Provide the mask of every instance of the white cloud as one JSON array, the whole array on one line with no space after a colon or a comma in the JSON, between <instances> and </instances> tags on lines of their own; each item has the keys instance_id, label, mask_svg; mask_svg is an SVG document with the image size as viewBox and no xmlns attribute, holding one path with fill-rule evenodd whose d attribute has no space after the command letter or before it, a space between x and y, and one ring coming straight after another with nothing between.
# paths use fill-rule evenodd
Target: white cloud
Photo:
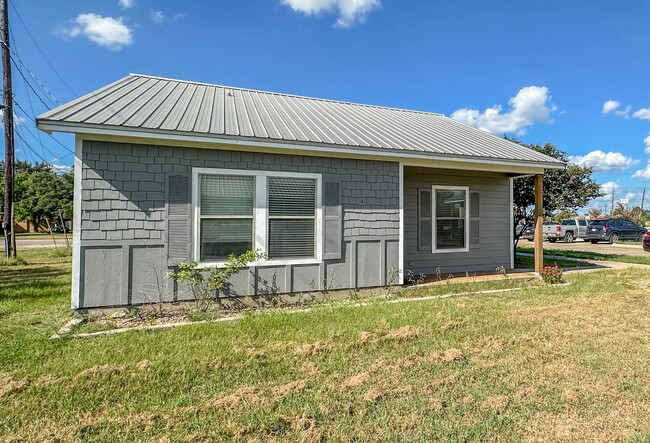
<instances>
[{"instance_id":1,"label":"white cloud","mask_svg":"<svg viewBox=\"0 0 650 443\"><path fill-rule=\"evenodd\" d=\"M119 6L123 9L128 9L134 7L136 3L135 0L119 0L118 2Z\"/></svg>"},{"instance_id":2,"label":"white cloud","mask_svg":"<svg viewBox=\"0 0 650 443\"><path fill-rule=\"evenodd\" d=\"M551 115L557 108L549 102L551 98L547 87L529 86L521 89L516 96L511 98L508 103L511 108L508 112L502 112L502 106L498 105L487 109L482 113L478 110L465 108L459 109L451 114L451 118L491 133L510 133L514 132L521 135L526 133L526 128L536 123L552 123Z\"/></svg>"},{"instance_id":3,"label":"white cloud","mask_svg":"<svg viewBox=\"0 0 650 443\"><path fill-rule=\"evenodd\" d=\"M152 21L159 24L169 21L175 22L185 17L187 15L183 13L177 13L171 16L172 17L168 17L161 11L152 11L149 16Z\"/></svg>"},{"instance_id":4,"label":"white cloud","mask_svg":"<svg viewBox=\"0 0 650 443\"><path fill-rule=\"evenodd\" d=\"M644 151L646 154L650 154L650 132L648 136L644 140L644 142L646 146L644 150Z\"/></svg>"},{"instance_id":5,"label":"white cloud","mask_svg":"<svg viewBox=\"0 0 650 443\"><path fill-rule=\"evenodd\" d=\"M611 195L613 189L614 191L618 189L619 189L620 186L615 182L611 181L601 184L600 188L602 192L606 195Z\"/></svg>"},{"instance_id":6,"label":"white cloud","mask_svg":"<svg viewBox=\"0 0 650 443\"><path fill-rule=\"evenodd\" d=\"M123 22L123 18L103 17L93 13L80 14L73 20L76 25L71 28L63 30L64 34L72 38L82 35L86 36L89 40L111 50L119 50L124 46L132 44L132 31Z\"/></svg>"},{"instance_id":7,"label":"white cloud","mask_svg":"<svg viewBox=\"0 0 650 443\"><path fill-rule=\"evenodd\" d=\"M67 173L71 172L72 168L71 166L64 165L60 165L52 164L51 167L53 172L58 173Z\"/></svg>"},{"instance_id":8,"label":"white cloud","mask_svg":"<svg viewBox=\"0 0 650 443\"><path fill-rule=\"evenodd\" d=\"M594 172L604 172L622 170L626 169L633 165L638 164L640 160L628 157L618 152L610 152L606 153L600 150L590 152L583 156L569 156L568 158L571 163L581 166L593 167Z\"/></svg>"},{"instance_id":9,"label":"white cloud","mask_svg":"<svg viewBox=\"0 0 650 443\"><path fill-rule=\"evenodd\" d=\"M620 102L613 100L609 100L605 102L603 106L602 113L606 114L611 112L618 108L621 104Z\"/></svg>"},{"instance_id":10,"label":"white cloud","mask_svg":"<svg viewBox=\"0 0 650 443\"><path fill-rule=\"evenodd\" d=\"M282 4L290 6L294 11L303 13L307 15L315 15L324 11L337 13L340 14L334 26L340 27L348 27L358 22L363 23L367 14L381 7L380 0L282 0Z\"/></svg>"},{"instance_id":11,"label":"white cloud","mask_svg":"<svg viewBox=\"0 0 650 443\"><path fill-rule=\"evenodd\" d=\"M646 120L650 120L650 108L642 108L638 110L631 116L634 118Z\"/></svg>"},{"instance_id":12,"label":"white cloud","mask_svg":"<svg viewBox=\"0 0 650 443\"><path fill-rule=\"evenodd\" d=\"M25 118L19 116L14 113L13 115L14 125L14 126L18 126L23 124L25 122ZM0 121L4 122L4 110L0 109Z\"/></svg>"},{"instance_id":13,"label":"white cloud","mask_svg":"<svg viewBox=\"0 0 650 443\"><path fill-rule=\"evenodd\" d=\"M613 100L609 100L604 103L602 111L603 114L611 113L612 112L617 115L621 116L627 119L631 110L631 105L626 106L624 109L619 109L621 103L617 101Z\"/></svg>"},{"instance_id":14,"label":"white cloud","mask_svg":"<svg viewBox=\"0 0 650 443\"><path fill-rule=\"evenodd\" d=\"M155 22L159 24L163 23L165 19L165 17L162 11L152 11L150 14L150 19Z\"/></svg>"},{"instance_id":15,"label":"white cloud","mask_svg":"<svg viewBox=\"0 0 650 443\"><path fill-rule=\"evenodd\" d=\"M650 162L644 169L638 170L632 175L632 178L637 178L641 179L650 180Z\"/></svg>"}]
</instances>

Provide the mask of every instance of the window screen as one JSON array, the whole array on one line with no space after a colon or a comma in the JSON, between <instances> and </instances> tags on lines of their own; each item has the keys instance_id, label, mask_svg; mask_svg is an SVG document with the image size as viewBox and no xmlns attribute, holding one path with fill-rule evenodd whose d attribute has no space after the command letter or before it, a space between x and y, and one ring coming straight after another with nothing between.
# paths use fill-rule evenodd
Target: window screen
<instances>
[{"instance_id":1,"label":"window screen","mask_svg":"<svg viewBox=\"0 0 650 443\"><path fill-rule=\"evenodd\" d=\"M269 258L280 258L315 257L316 180L311 179L280 177L268 177L268 252Z\"/></svg>"},{"instance_id":2,"label":"window screen","mask_svg":"<svg viewBox=\"0 0 650 443\"><path fill-rule=\"evenodd\" d=\"M238 255L253 249L253 217L255 178L251 176L209 175L200 175L200 221L199 226L200 260L225 259L231 254Z\"/></svg>"}]
</instances>

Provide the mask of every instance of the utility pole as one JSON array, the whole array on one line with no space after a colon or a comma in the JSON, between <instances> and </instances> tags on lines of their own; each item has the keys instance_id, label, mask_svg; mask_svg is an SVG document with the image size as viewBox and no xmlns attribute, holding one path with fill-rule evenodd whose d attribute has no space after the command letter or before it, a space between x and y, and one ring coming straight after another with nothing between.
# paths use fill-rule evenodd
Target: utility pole
<instances>
[{"instance_id":1,"label":"utility pole","mask_svg":"<svg viewBox=\"0 0 650 443\"><path fill-rule=\"evenodd\" d=\"M8 4L7 0L1 0L0 10L1 14L1 21L0 26L3 75L3 104L5 139L5 158L4 211L3 228L5 236L5 252L7 258L16 257L15 244L13 200L14 182L14 166L15 162L14 153L13 101L11 70L10 45L8 11Z\"/></svg>"},{"instance_id":2,"label":"utility pole","mask_svg":"<svg viewBox=\"0 0 650 443\"><path fill-rule=\"evenodd\" d=\"M644 187L643 189L641 203L640 210L641 208L641 217L643 217L644 202L645 198L645 193L646 189Z\"/></svg>"},{"instance_id":3,"label":"utility pole","mask_svg":"<svg viewBox=\"0 0 650 443\"><path fill-rule=\"evenodd\" d=\"M611 211L610 215L613 216L614 214L614 196L615 192L613 188L612 190L611 205Z\"/></svg>"}]
</instances>

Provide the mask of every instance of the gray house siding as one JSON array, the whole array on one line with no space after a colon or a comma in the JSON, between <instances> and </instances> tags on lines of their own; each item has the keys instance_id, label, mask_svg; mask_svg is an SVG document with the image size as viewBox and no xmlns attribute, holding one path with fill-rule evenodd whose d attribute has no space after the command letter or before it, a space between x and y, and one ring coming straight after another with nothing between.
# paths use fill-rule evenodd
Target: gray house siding
<instances>
[{"instance_id":1,"label":"gray house siding","mask_svg":"<svg viewBox=\"0 0 650 443\"><path fill-rule=\"evenodd\" d=\"M439 266L441 273L453 273L469 271L493 270L499 266L510 267L510 250L509 246L510 230L509 181L506 174L468 171L406 167L404 171L404 197L405 241L404 266L405 272L411 271L416 275L420 273L433 274ZM478 191L480 204L479 213L479 244L470 244L470 252L431 253L431 246L427 248L418 247L418 189L430 189L434 185L446 185L469 186L470 194Z\"/></svg>"},{"instance_id":2,"label":"gray house siding","mask_svg":"<svg viewBox=\"0 0 650 443\"><path fill-rule=\"evenodd\" d=\"M222 295L259 295L272 292L287 293L317 290L380 286L385 284L387 277L399 264L399 163L390 162L232 151L226 150L171 147L94 141L84 141L82 146L81 237L79 307L109 306L148 303L160 300L185 300L191 297L186 288L174 286L164 275L171 269L167 263L167 181L170 176L186 175L190 178L192 167L322 173L322 183L340 182L343 214L341 257L312 264L250 267L234 277Z\"/></svg>"}]
</instances>

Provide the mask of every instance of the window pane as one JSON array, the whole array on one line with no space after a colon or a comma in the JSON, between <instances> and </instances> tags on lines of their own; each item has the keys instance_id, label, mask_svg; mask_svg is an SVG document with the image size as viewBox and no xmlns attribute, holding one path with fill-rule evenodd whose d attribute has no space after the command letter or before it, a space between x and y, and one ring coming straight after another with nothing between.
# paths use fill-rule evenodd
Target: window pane
<instances>
[{"instance_id":1,"label":"window pane","mask_svg":"<svg viewBox=\"0 0 650 443\"><path fill-rule=\"evenodd\" d=\"M200 260L221 259L226 259L230 254L239 255L247 251L252 250L252 236L253 224L252 219L202 219L200 223Z\"/></svg>"},{"instance_id":2,"label":"window pane","mask_svg":"<svg viewBox=\"0 0 650 443\"><path fill-rule=\"evenodd\" d=\"M268 204L269 216L315 216L315 180L310 179L275 177L268 178Z\"/></svg>"},{"instance_id":3,"label":"window pane","mask_svg":"<svg viewBox=\"0 0 650 443\"><path fill-rule=\"evenodd\" d=\"M208 175L202 175L201 180L200 199L201 215L218 215L222 216L235 215L253 215L253 206L255 182L255 178L250 176Z\"/></svg>"},{"instance_id":4,"label":"window pane","mask_svg":"<svg viewBox=\"0 0 650 443\"><path fill-rule=\"evenodd\" d=\"M314 219L269 219L269 236L268 254L270 258L287 257L315 257L314 242Z\"/></svg>"},{"instance_id":5,"label":"window pane","mask_svg":"<svg viewBox=\"0 0 650 443\"><path fill-rule=\"evenodd\" d=\"M465 217L465 190L450 190L436 189L436 217Z\"/></svg>"},{"instance_id":6,"label":"window pane","mask_svg":"<svg viewBox=\"0 0 650 443\"><path fill-rule=\"evenodd\" d=\"M436 225L436 249L444 249L465 248L465 221L461 219L457 219L455 220L437 220Z\"/></svg>"}]
</instances>

